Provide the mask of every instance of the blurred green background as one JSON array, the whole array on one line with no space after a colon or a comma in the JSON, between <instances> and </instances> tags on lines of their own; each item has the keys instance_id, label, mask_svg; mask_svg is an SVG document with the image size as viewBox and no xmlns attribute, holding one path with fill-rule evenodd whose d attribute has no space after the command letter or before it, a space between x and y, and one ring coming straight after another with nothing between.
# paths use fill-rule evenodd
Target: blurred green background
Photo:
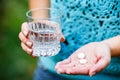
<instances>
[{"instance_id":1,"label":"blurred green background","mask_svg":"<svg viewBox=\"0 0 120 80\"><path fill-rule=\"evenodd\" d=\"M29 56L22 50L20 45L20 41L18 37L19 31L20 33L21 25L25 20L26 22L26 18L25 14L28 9L28 0L0 0L0 80L32 80L33 76L34 70L36 67L36 63L37 59L34 59Z\"/></svg>"}]
</instances>

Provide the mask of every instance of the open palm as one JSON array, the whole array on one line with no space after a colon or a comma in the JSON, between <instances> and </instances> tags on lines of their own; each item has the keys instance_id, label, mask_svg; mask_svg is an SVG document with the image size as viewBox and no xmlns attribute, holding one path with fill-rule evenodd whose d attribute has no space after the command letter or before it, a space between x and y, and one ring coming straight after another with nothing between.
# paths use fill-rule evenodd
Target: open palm
<instances>
[{"instance_id":1,"label":"open palm","mask_svg":"<svg viewBox=\"0 0 120 80\"><path fill-rule=\"evenodd\" d=\"M102 70L109 64L111 59L110 53L110 49L107 44L97 42L93 42L88 44L87 44L84 46L80 48L76 51L69 57L67 59L57 63L55 67L55 68L58 73L65 74L86 74L91 76ZM84 53L85 55L85 59L88 61L84 64L81 64L79 60L81 59L78 58L78 54L80 53Z\"/></svg>"}]
</instances>

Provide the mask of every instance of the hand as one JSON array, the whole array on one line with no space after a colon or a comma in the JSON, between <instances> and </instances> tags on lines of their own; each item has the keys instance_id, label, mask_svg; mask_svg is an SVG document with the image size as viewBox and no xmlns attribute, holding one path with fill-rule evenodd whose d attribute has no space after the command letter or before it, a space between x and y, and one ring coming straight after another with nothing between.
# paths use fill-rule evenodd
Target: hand
<instances>
[{"instance_id":1,"label":"hand","mask_svg":"<svg viewBox=\"0 0 120 80\"><path fill-rule=\"evenodd\" d=\"M82 47L76 51L67 59L57 63L55 67L55 69L56 69L58 73L65 74L84 74L92 76L96 74L96 73L101 71L102 70L109 64L111 59L111 55L109 54L111 54L109 46L103 43L95 42L91 43L90 43ZM87 63L83 64L82 65L79 61L80 59L78 57L78 53L83 53L85 54L85 58L87 61Z\"/></svg>"},{"instance_id":2,"label":"hand","mask_svg":"<svg viewBox=\"0 0 120 80\"><path fill-rule=\"evenodd\" d=\"M31 55L29 56L36 57L32 55L33 50L32 49L32 45L33 45L32 41L29 40L28 35L29 33L28 26L27 22L26 22L22 24L21 31L19 34L19 38L21 41L21 46L24 51L28 53L27 54ZM65 40L63 35L62 34L63 33L59 33L61 34L61 40L63 43ZM45 21L44 20L44 22L45 22Z\"/></svg>"}]
</instances>

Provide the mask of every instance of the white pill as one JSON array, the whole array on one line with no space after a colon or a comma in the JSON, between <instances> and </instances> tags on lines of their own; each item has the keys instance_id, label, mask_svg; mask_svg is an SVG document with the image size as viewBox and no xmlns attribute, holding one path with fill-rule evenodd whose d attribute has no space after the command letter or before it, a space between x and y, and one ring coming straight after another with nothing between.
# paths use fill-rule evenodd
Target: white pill
<instances>
[{"instance_id":1,"label":"white pill","mask_svg":"<svg viewBox=\"0 0 120 80\"><path fill-rule=\"evenodd\" d=\"M78 58L82 59L85 58L85 54L83 53L79 53L78 56Z\"/></svg>"},{"instance_id":2,"label":"white pill","mask_svg":"<svg viewBox=\"0 0 120 80\"><path fill-rule=\"evenodd\" d=\"M86 64L87 62L87 60L85 59L81 59L79 60L80 64Z\"/></svg>"}]
</instances>

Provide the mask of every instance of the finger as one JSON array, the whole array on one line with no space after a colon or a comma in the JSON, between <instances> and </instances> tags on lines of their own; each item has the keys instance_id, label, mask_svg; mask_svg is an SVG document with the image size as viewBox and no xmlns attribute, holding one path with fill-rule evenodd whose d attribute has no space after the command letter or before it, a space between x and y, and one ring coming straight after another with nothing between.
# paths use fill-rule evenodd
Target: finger
<instances>
[{"instance_id":1,"label":"finger","mask_svg":"<svg viewBox=\"0 0 120 80\"><path fill-rule=\"evenodd\" d=\"M29 33L28 29L28 25L27 22L24 22L22 25L22 26L21 30L25 37L29 36L28 35L28 31Z\"/></svg>"},{"instance_id":2,"label":"finger","mask_svg":"<svg viewBox=\"0 0 120 80\"><path fill-rule=\"evenodd\" d=\"M61 42L64 42L65 40L65 38L63 34L61 34Z\"/></svg>"},{"instance_id":3,"label":"finger","mask_svg":"<svg viewBox=\"0 0 120 80\"><path fill-rule=\"evenodd\" d=\"M57 69L64 68L65 69L69 67L72 67L76 64L72 63L67 63L69 64L65 64L59 65L58 64Z\"/></svg>"},{"instance_id":4,"label":"finger","mask_svg":"<svg viewBox=\"0 0 120 80\"><path fill-rule=\"evenodd\" d=\"M64 71L68 74L83 74L81 75L86 74L88 75L89 71L89 70L92 66L92 65L88 63L83 65L84 64L80 64L80 63L75 61L74 63L73 61L74 65L74 66L66 68Z\"/></svg>"},{"instance_id":5,"label":"finger","mask_svg":"<svg viewBox=\"0 0 120 80\"><path fill-rule=\"evenodd\" d=\"M57 65L67 64L71 62L71 59L69 58L67 59L66 59L62 61L57 63Z\"/></svg>"},{"instance_id":6,"label":"finger","mask_svg":"<svg viewBox=\"0 0 120 80\"><path fill-rule=\"evenodd\" d=\"M61 74L65 74L65 70L61 68L60 68L56 70L57 72L57 73Z\"/></svg>"},{"instance_id":7,"label":"finger","mask_svg":"<svg viewBox=\"0 0 120 80\"><path fill-rule=\"evenodd\" d=\"M57 63L55 67L56 71L61 65L68 64L72 61L71 60L69 57L68 59L66 59Z\"/></svg>"},{"instance_id":8,"label":"finger","mask_svg":"<svg viewBox=\"0 0 120 80\"><path fill-rule=\"evenodd\" d=\"M27 39L23 34L21 31L19 34L19 39L25 44L29 47L32 47L32 42Z\"/></svg>"},{"instance_id":9,"label":"finger","mask_svg":"<svg viewBox=\"0 0 120 80\"><path fill-rule=\"evenodd\" d=\"M29 54L32 58L36 58L37 57L32 55L33 50L27 46L23 43L21 43L21 46L24 51L28 53L26 54Z\"/></svg>"},{"instance_id":10,"label":"finger","mask_svg":"<svg viewBox=\"0 0 120 80\"><path fill-rule=\"evenodd\" d=\"M21 31L19 34L19 39L24 43L26 43L27 39Z\"/></svg>"},{"instance_id":11,"label":"finger","mask_svg":"<svg viewBox=\"0 0 120 80\"><path fill-rule=\"evenodd\" d=\"M102 71L110 62L110 60L102 58L100 58L96 64L90 69L89 74L91 76L95 75L96 73Z\"/></svg>"},{"instance_id":12,"label":"finger","mask_svg":"<svg viewBox=\"0 0 120 80\"><path fill-rule=\"evenodd\" d=\"M55 69L56 69L58 73L63 73L61 74L65 73L65 72L64 68L68 67L72 67L74 65L72 64L71 63L71 59L69 58L67 59L66 59L62 61L57 63L55 67Z\"/></svg>"},{"instance_id":13,"label":"finger","mask_svg":"<svg viewBox=\"0 0 120 80\"><path fill-rule=\"evenodd\" d=\"M68 63L70 64L66 64L58 66L57 69L56 69L58 73L62 73L60 74L66 73L66 69L74 67L74 64L72 63Z\"/></svg>"},{"instance_id":14,"label":"finger","mask_svg":"<svg viewBox=\"0 0 120 80\"><path fill-rule=\"evenodd\" d=\"M73 66L75 67L68 68L64 71L68 74L83 74L81 75L85 74L83 75L88 74L89 70L88 68L84 66L85 67L81 66Z\"/></svg>"},{"instance_id":15,"label":"finger","mask_svg":"<svg viewBox=\"0 0 120 80\"><path fill-rule=\"evenodd\" d=\"M32 55L32 49L28 47L23 43L21 43L21 46L24 51L28 53L26 54Z\"/></svg>"}]
</instances>

